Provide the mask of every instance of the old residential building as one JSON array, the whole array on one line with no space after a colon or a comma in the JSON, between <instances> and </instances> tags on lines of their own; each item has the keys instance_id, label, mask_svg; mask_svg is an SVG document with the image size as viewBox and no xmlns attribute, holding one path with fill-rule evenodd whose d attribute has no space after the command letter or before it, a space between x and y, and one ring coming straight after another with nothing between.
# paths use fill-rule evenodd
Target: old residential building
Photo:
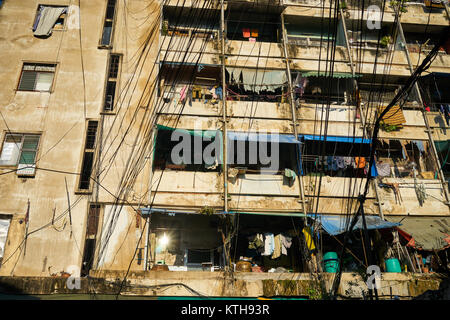
<instances>
[{"instance_id":1,"label":"old residential building","mask_svg":"<svg viewBox=\"0 0 450 320\"><path fill-rule=\"evenodd\" d=\"M335 1L323 0L272 1L140 0L30 1L4 1L0 8L1 60L0 249L0 276L54 277L69 274L85 278L126 279L145 284L181 282L209 296L307 295L298 288L289 292L275 284L268 290L264 281L312 279L317 282L335 275L338 262L344 275L377 264L389 280L395 264L398 272L426 273L448 269L450 240L449 195L450 42L448 38L449 12L447 1L416 1L412 3L377 1ZM381 120L378 138L374 137L375 122L436 46L431 65ZM361 214L348 242L345 236L351 219L362 205L366 229ZM149 289L145 295L193 295L185 289L173 288L161 293ZM234 272L246 290L227 285L228 270ZM179 152L180 135L187 148ZM369 166L371 151L375 150L375 162Z\"/></svg>"}]
</instances>

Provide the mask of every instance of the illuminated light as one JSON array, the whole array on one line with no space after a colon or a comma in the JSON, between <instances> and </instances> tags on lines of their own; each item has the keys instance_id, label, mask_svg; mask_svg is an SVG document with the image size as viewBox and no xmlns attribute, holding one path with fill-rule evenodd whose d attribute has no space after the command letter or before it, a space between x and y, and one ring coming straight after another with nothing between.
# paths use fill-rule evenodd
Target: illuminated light
<instances>
[{"instance_id":1,"label":"illuminated light","mask_svg":"<svg viewBox=\"0 0 450 320\"><path fill-rule=\"evenodd\" d=\"M164 233L162 238L161 238L160 242L163 247L166 247L169 242L169 238L167 237L165 233Z\"/></svg>"}]
</instances>

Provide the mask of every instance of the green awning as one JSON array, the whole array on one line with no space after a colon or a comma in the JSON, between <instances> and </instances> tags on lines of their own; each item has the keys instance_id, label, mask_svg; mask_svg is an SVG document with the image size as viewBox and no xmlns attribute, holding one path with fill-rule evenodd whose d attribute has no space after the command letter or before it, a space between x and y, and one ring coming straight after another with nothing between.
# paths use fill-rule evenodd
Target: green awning
<instances>
[{"instance_id":1,"label":"green awning","mask_svg":"<svg viewBox=\"0 0 450 320\"><path fill-rule=\"evenodd\" d=\"M220 138L222 137L222 134L220 130L192 130L175 128L169 127L162 125L157 124L157 129L160 130L176 131L189 134L193 136L197 136L204 137L210 139L214 138L218 133Z\"/></svg>"},{"instance_id":2,"label":"green awning","mask_svg":"<svg viewBox=\"0 0 450 320\"><path fill-rule=\"evenodd\" d=\"M312 71L307 71L305 72L301 72L302 76L305 77L328 77L331 75L330 72L320 71L322 72ZM335 72L332 75L333 78L353 78L353 76L351 73ZM355 74L354 78L355 77L362 77L362 75L360 74Z\"/></svg>"}]
</instances>

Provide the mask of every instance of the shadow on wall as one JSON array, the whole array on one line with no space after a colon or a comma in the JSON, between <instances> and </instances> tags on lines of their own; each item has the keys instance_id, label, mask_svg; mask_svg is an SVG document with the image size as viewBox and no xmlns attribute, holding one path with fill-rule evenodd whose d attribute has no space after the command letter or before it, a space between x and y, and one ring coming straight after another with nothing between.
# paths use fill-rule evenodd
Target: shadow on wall
<instances>
[{"instance_id":1,"label":"shadow on wall","mask_svg":"<svg viewBox=\"0 0 450 320\"><path fill-rule=\"evenodd\" d=\"M438 290L428 290L426 291L422 294L412 299L415 300L450 300L450 274L448 273L446 274L442 274L441 280L442 279Z\"/></svg>"},{"instance_id":2,"label":"shadow on wall","mask_svg":"<svg viewBox=\"0 0 450 320\"><path fill-rule=\"evenodd\" d=\"M436 115L434 119L434 121L439 127L440 128L443 130L443 134L446 135L447 133L446 134L447 129L446 128L446 124L444 120L440 115Z\"/></svg>"},{"instance_id":3,"label":"shadow on wall","mask_svg":"<svg viewBox=\"0 0 450 320\"><path fill-rule=\"evenodd\" d=\"M2 283L0 285L0 300L40 300L39 298L28 294L25 294L22 290L17 287L10 284Z\"/></svg>"}]
</instances>

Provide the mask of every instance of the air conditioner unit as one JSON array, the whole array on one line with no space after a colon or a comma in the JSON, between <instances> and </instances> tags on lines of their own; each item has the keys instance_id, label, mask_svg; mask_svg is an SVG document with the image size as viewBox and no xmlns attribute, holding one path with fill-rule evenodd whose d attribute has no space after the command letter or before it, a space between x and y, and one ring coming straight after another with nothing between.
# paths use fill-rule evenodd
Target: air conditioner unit
<instances>
[{"instance_id":1,"label":"air conditioner unit","mask_svg":"<svg viewBox=\"0 0 450 320\"><path fill-rule=\"evenodd\" d=\"M35 174L36 167L35 164L19 164L17 169L16 174L19 176L34 176Z\"/></svg>"}]
</instances>

